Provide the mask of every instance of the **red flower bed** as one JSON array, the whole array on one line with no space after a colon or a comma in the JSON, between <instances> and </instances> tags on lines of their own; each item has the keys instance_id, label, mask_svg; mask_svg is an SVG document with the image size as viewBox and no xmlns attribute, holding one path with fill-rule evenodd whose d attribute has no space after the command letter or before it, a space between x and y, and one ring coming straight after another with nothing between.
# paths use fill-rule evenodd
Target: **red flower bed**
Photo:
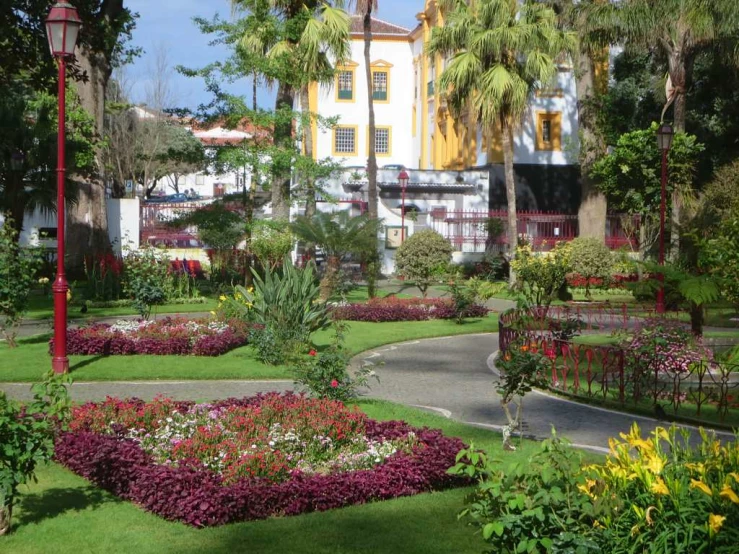
<instances>
[{"instance_id":1,"label":"red flower bed","mask_svg":"<svg viewBox=\"0 0 739 554\"><path fill-rule=\"evenodd\" d=\"M348 505L415 494L465 484L464 480L447 474L463 444L459 439L445 437L437 430L414 428L400 421L378 422L336 401L310 399L294 394L271 394L200 405L161 399L151 402L109 399L102 404L87 404L74 410L71 428L57 438L55 456L60 463L99 486L162 517L198 527L337 508Z\"/></svg>"},{"instance_id":2,"label":"red flower bed","mask_svg":"<svg viewBox=\"0 0 739 554\"><path fill-rule=\"evenodd\" d=\"M585 288L587 284L591 287L600 287L604 285L603 279L594 277L588 279L578 274L571 274L567 276L567 282L570 287L577 288ZM612 275L608 285L609 288L625 288L625 284L638 281L638 275L633 274L631 275Z\"/></svg>"},{"instance_id":3,"label":"red flower bed","mask_svg":"<svg viewBox=\"0 0 739 554\"><path fill-rule=\"evenodd\" d=\"M138 354L161 355L179 355L218 356L247 343L250 326L238 320L232 320L226 323L210 321L206 319L189 320L184 318L167 318L154 321L120 321L113 325L97 324L68 331L67 350L69 354L82 355L134 355ZM50 341L50 351L53 351L53 337Z\"/></svg>"},{"instance_id":4,"label":"red flower bed","mask_svg":"<svg viewBox=\"0 0 739 554\"><path fill-rule=\"evenodd\" d=\"M339 306L334 309L334 318L339 319L353 321L382 322L401 321L421 321L433 319L452 319L456 317L454 305L450 299L442 298L429 299L417 298L400 299L393 297L371 299L365 303L356 303ZM483 317L487 315L489 310L483 306L477 305L471 305L465 311L465 317Z\"/></svg>"}]
</instances>

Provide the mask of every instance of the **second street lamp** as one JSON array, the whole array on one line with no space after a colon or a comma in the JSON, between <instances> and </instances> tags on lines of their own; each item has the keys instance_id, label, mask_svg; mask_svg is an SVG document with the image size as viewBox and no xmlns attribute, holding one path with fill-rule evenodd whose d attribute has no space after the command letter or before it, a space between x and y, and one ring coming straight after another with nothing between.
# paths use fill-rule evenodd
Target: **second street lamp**
<instances>
[{"instance_id":1,"label":"second street lamp","mask_svg":"<svg viewBox=\"0 0 739 554\"><path fill-rule=\"evenodd\" d=\"M657 143L661 153L661 192L660 215L659 248L659 265L664 267L665 255L665 223L666 201L666 193L668 170L668 154L671 147L674 132L671 126L666 123L662 123L657 130ZM657 293L657 298L656 311L661 314L665 312L665 303L664 274L660 274L660 287Z\"/></svg>"},{"instance_id":2,"label":"second street lamp","mask_svg":"<svg viewBox=\"0 0 739 554\"><path fill-rule=\"evenodd\" d=\"M52 368L55 373L67 373L69 368L69 361L67 355L67 298L68 284L64 268L65 248L65 127L66 119L65 103L66 95L66 69L67 57L73 57L81 24L77 10L68 2L58 2L53 5L45 22L51 54L58 60L58 112L57 177L57 267L56 276L52 287L54 302L54 342Z\"/></svg>"},{"instance_id":3,"label":"second street lamp","mask_svg":"<svg viewBox=\"0 0 739 554\"><path fill-rule=\"evenodd\" d=\"M409 180L409 175L405 170L401 170L400 174L398 176L398 180L401 187L401 245L405 239L405 198L406 190Z\"/></svg>"}]
</instances>

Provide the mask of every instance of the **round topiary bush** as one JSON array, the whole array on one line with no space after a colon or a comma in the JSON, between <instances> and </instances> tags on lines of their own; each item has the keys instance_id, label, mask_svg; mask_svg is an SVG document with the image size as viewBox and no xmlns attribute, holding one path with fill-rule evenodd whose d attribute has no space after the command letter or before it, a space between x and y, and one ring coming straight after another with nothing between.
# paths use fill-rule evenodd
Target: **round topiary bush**
<instances>
[{"instance_id":1,"label":"round topiary bush","mask_svg":"<svg viewBox=\"0 0 739 554\"><path fill-rule=\"evenodd\" d=\"M446 272L451 261L452 249L451 243L440 234L430 229L425 229L415 233L406 239L396 252L395 262L397 274L414 282L426 298L428 288L432 283L439 280Z\"/></svg>"},{"instance_id":2,"label":"round topiary bush","mask_svg":"<svg viewBox=\"0 0 739 554\"><path fill-rule=\"evenodd\" d=\"M614 258L611 252L603 242L596 238L584 237L573 239L570 245L570 263L571 271L579 275L584 280L585 288L585 296L587 300L591 300L591 296L590 287L593 280L601 280L605 286L610 278L614 265Z\"/></svg>"}]
</instances>

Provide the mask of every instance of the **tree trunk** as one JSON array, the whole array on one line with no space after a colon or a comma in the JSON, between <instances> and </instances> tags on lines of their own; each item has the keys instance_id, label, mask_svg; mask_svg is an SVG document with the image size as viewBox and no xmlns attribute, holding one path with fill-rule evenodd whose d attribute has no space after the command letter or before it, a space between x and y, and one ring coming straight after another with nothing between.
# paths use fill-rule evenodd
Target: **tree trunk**
<instances>
[{"instance_id":1,"label":"tree trunk","mask_svg":"<svg viewBox=\"0 0 739 554\"><path fill-rule=\"evenodd\" d=\"M95 171L90 177L83 180L76 178L79 182L79 193L77 203L67 208L67 257L66 261L68 273L72 275L81 273L84 269L84 257L91 254L105 252L110 248L108 233L104 171L102 160L102 152L98 150L95 154ZM94 119L96 134L103 137L104 123L105 93L112 70L106 53L91 51L87 49L78 49L77 58L80 68L87 73L88 80L76 82L76 89L82 106Z\"/></svg>"},{"instance_id":2,"label":"tree trunk","mask_svg":"<svg viewBox=\"0 0 739 554\"><path fill-rule=\"evenodd\" d=\"M323 277L320 283L320 299L323 301L327 301L331 296L335 287L338 274L340 267L340 258L336 256L327 256L326 269Z\"/></svg>"},{"instance_id":3,"label":"tree trunk","mask_svg":"<svg viewBox=\"0 0 739 554\"><path fill-rule=\"evenodd\" d=\"M304 148L304 153L307 158L313 159L314 155L314 148L311 129L312 116L309 103L309 94L308 85L301 87L300 98L302 118L302 136ZM312 176L306 174L305 179L306 194L305 209L305 217L310 219L316 214L316 201L314 181Z\"/></svg>"},{"instance_id":4,"label":"tree trunk","mask_svg":"<svg viewBox=\"0 0 739 554\"><path fill-rule=\"evenodd\" d=\"M501 119L502 141L502 145L504 157L504 169L506 190L508 217L508 228L507 232L509 260L513 260L516 250L518 239L515 178L513 164L513 158L514 154L513 143L512 130L508 122L503 118ZM509 285L515 284L515 275L511 264L509 271Z\"/></svg>"},{"instance_id":5,"label":"tree trunk","mask_svg":"<svg viewBox=\"0 0 739 554\"><path fill-rule=\"evenodd\" d=\"M580 148L579 153L581 192L581 199L578 212L579 236L584 237L593 237L605 242L605 226L607 211L607 201L605 195L598 191L589 175L592 165L599 157L605 153L605 144L597 129L595 109L593 103L596 93L592 55L584 48L579 51L576 61L576 87L578 102L578 122L580 133Z\"/></svg>"},{"instance_id":6,"label":"tree trunk","mask_svg":"<svg viewBox=\"0 0 739 554\"><path fill-rule=\"evenodd\" d=\"M0 537L8 534L10 530L12 517L12 504L4 506L0 506Z\"/></svg>"},{"instance_id":7,"label":"tree trunk","mask_svg":"<svg viewBox=\"0 0 739 554\"><path fill-rule=\"evenodd\" d=\"M377 167L375 138L376 132L371 64L372 22L372 2L368 2L366 11L363 18L365 71L367 87L368 101L369 135L369 152L367 165L368 185L368 214L371 219L378 219L378 210ZM369 261L367 268L368 296L373 299L376 295L376 286L378 267L379 253L375 245L375 251L368 256Z\"/></svg>"},{"instance_id":8,"label":"tree trunk","mask_svg":"<svg viewBox=\"0 0 739 554\"><path fill-rule=\"evenodd\" d=\"M286 113L293 111L294 91L289 84L279 82L276 101L276 110L278 119L275 124L274 139L276 147L291 148L293 143L292 120ZM273 169L272 196L272 214L273 220L281 220L288 221L290 214L290 200L291 168L289 163L279 162L274 162Z\"/></svg>"}]
</instances>

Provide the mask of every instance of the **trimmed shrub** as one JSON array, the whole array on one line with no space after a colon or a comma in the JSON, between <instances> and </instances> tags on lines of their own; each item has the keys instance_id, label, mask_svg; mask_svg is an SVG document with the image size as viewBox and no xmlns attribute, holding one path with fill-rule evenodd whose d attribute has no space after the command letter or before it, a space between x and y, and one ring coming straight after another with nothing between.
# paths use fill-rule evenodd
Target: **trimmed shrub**
<instances>
[{"instance_id":1,"label":"trimmed shrub","mask_svg":"<svg viewBox=\"0 0 739 554\"><path fill-rule=\"evenodd\" d=\"M443 276L447 273L452 254L452 247L449 241L440 234L430 229L423 229L408 237L398 249L395 258L396 272L402 277L415 282L425 299L429 286L435 282L439 282Z\"/></svg>"},{"instance_id":2,"label":"trimmed shrub","mask_svg":"<svg viewBox=\"0 0 739 554\"><path fill-rule=\"evenodd\" d=\"M569 255L570 269L584 279L585 296L588 301L592 298L590 290L592 279L599 279L603 283L608 283L614 266L614 258L612 253L602 241L591 237L581 237L573 240L569 246L570 253Z\"/></svg>"}]
</instances>

